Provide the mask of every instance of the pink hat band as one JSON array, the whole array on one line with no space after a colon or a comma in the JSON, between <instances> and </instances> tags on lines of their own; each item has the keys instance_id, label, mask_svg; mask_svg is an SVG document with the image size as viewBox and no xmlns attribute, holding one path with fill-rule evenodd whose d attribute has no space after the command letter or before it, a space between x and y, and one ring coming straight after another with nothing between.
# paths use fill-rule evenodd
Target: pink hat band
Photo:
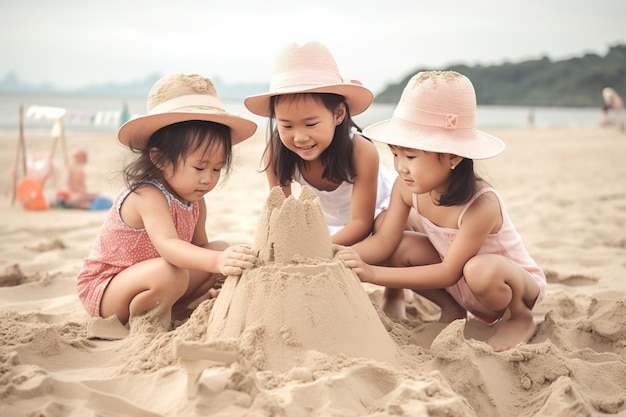
<instances>
[{"instance_id":1,"label":"pink hat band","mask_svg":"<svg viewBox=\"0 0 626 417\"><path fill-rule=\"evenodd\" d=\"M466 129L471 129L475 127L475 115L461 115L449 113L444 113L432 112L421 109L409 109L405 107L397 107L392 116L407 122L425 126L442 128L447 130Z\"/></svg>"},{"instance_id":2,"label":"pink hat band","mask_svg":"<svg viewBox=\"0 0 626 417\"><path fill-rule=\"evenodd\" d=\"M220 100L214 96L203 95L197 94L199 95L187 95L176 97L158 104L151 109L147 114L150 115L161 113L181 111L182 110L189 111L189 108L196 108L200 109L209 108L222 110L222 105Z\"/></svg>"},{"instance_id":3,"label":"pink hat band","mask_svg":"<svg viewBox=\"0 0 626 417\"><path fill-rule=\"evenodd\" d=\"M327 72L329 71L313 70L302 70L298 71L278 73L273 76L270 85L270 89L274 94L278 94L284 90L291 91L299 89L306 90L326 85L345 84L350 84L362 86L361 82L357 80L345 80L340 75ZM316 80L313 82L308 80Z\"/></svg>"}]
</instances>

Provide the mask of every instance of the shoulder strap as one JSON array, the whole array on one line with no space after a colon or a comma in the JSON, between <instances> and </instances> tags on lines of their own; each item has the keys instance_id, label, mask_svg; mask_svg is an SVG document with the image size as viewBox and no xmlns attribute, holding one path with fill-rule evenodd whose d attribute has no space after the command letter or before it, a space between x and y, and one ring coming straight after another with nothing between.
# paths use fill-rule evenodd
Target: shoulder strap
<instances>
[{"instance_id":1,"label":"shoulder strap","mask_svg":"<svg viewBox=\"0 0 626 417\"><path fill-rule=\"evenodd\" d=\"M474 195L470 200L464 207L461 212L458 219L458 223L457 225L460 229L461 225L462 219L466 212L474 202L477 198L478 198L483 194L487 192L491 192L495 194L498 199L500 202L500 200L499 196L496 191L495 188L491 187L484 187L474 194ZM501 202L500 205L501 207Z\"/></svg>"}]
</instances>

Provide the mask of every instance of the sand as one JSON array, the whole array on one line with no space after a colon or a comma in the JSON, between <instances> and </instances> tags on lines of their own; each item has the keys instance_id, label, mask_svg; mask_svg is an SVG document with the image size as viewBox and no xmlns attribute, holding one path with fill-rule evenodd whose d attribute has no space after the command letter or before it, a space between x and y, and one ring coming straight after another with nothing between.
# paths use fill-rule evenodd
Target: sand
<instances>
[{"instance_id":1,"label":"sand","mask_svg":"<svg viewBox=\"0 0 626 417\"><path fill-rule=\"evenodd\" d=\"M447 326L435 323L438 308L416 297L407 304L407 321L391 321L379 310L382 288L360 283L337 259L319 220L315 201L305 194L285 200L271 194L258 168L264 142L260 135L236 147L234 171L228 181L206 197L209 209L207 228L210 238L250 245L260 254L256 269L226 280L219 298L202 302L192 315L168 333L160 332L147 321L135 320L129 334L115 333L114 322L103 322L94 330L75 293L74 282L83 258L88 254L104 218L105 212L58 209L31 212L11 203L11 167L15 161L17 134L1 134L0 160L5 169L0 180L2 214L0 225L0 416L274 416L380 416L399 415L466 416L626 416L626 136L611 129L484 129L506 141L507 150L496 158L479 163L481 174L498 188L529 251L548 276L548 295L534 310L539 330L529 343L495 354L485 342L492 330L473 320L459 320ZM114 133L67 133L68 148L83 146L91 153L87 168L88 188L113 198L121 186L118 172L127 154L116 142ZM50 137L26 133L28 151L49 149ZM59 152L55 157L57 177L49 182L48 196L60 182L63 163ZM109 341L92 337L104 329L113 331ZM389 165L389 152L381 145L381 158Z\"/></svg>"}]
</instances>

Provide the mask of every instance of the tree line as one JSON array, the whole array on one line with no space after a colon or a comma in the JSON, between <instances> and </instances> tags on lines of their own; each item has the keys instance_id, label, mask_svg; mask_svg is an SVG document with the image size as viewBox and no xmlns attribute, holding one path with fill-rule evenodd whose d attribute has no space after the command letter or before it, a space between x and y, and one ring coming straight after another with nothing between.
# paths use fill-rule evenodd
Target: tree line
<instances>
[{"instance_id":1,"label":"tree line","mask_svg":"<svg viewBox=\"0 0 626 417\"><path fill-rule=\"evenodd\" d=\"M489 66L453 65L443 69L456 71L468 77L475 87L478 105L497 105L587 107L594 106L601 107L603 103L601 92L604 87L610 86L626 99L626 45L617 45L609 48L605 57L590 53L583 56L554 62L548 57L516 63L507 63ZM420 71L435 68L421 68L408 75L399 83L389 85L374 98L376 103L394 103L398 101L404 87L412 75Z\"/></svg>"}]
</instances>

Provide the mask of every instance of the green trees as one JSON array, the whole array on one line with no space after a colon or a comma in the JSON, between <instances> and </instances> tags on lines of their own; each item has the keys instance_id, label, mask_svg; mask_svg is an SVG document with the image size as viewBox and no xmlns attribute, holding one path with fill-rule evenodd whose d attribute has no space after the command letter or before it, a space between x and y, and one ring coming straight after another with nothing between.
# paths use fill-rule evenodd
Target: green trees
<instances>
[{"instance_id":1,"label":"green trees","mask_svg":"<svg viewBox=\"0 0 626 417\"><path fill-rule=\"evenodd\" d=\"M603 106L601 91L604 87L611 86L626 98L626 45L611 46L605 57L594 54L587 54L583 56L559 61L553 61L547 57L516 63L507 63L491 66L478 66L454 65L443 69L457 71L469 77L476 89L478 105L558 106ZM390 85L375 98L375 102L397 102L404 86L412 74L421 70L438 68L421 68L407 75L400 83Z\"/></svg>"}]
</instances>

